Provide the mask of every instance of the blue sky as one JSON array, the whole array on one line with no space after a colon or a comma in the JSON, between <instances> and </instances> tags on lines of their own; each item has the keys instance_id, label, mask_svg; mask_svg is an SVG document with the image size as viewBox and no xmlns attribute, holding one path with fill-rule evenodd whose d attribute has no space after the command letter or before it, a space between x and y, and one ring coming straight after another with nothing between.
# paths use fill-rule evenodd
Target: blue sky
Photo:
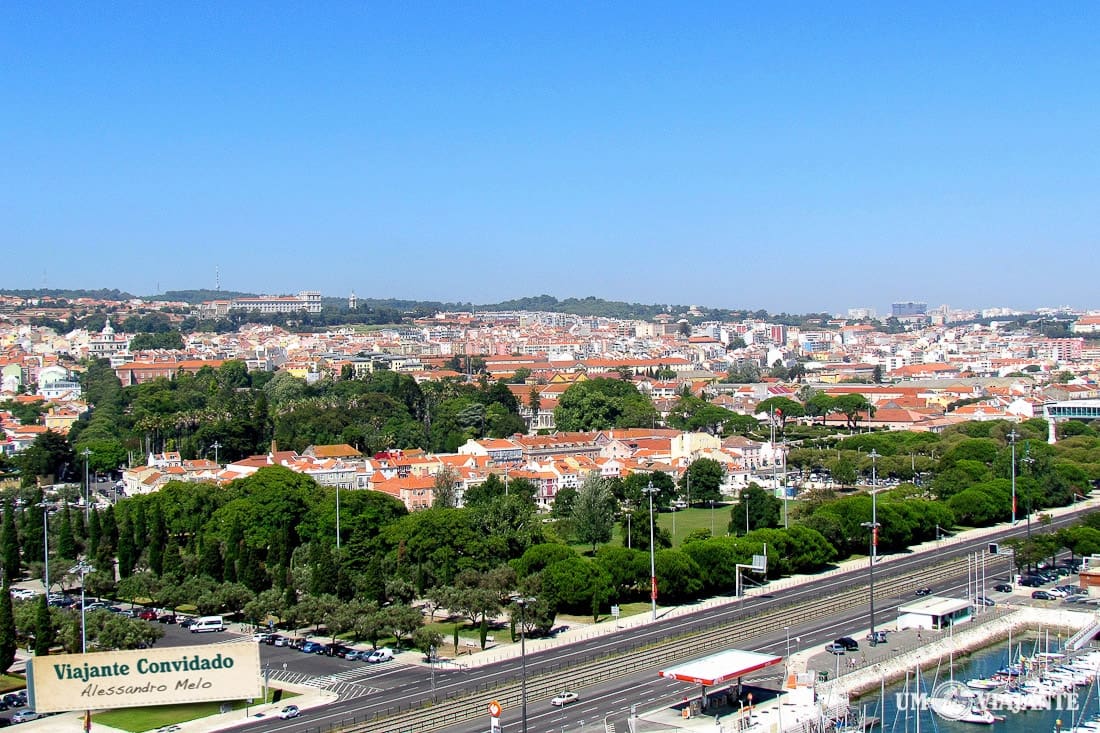
<instances>
[{"instance_id":1,"label":"blue sky","mask_svg":"<svg viewBox=\"0 0 1100 733\"><path fill-rule=\"evenodd\" d=\"M486 303L539 294L804 312L918 300L958 307L1067 305L1095 308L1100 200L1100 59L1095 40L1100 4L954 3L593 3L73 3L7 3L0 7L0 81L4 102L0 123L0 288L117 288L138 294L215 286L259 293L298 292Z\"/></svg>"}]
</instances>

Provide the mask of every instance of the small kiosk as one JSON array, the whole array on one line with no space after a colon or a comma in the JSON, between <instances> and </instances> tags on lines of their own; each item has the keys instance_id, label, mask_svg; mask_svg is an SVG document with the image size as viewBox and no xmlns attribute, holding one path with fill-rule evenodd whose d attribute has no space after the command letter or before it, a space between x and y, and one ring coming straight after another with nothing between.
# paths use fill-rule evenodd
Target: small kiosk
<instances>
[{"instance_id":1,"label":"small kiosk","mask_svg":"<svg viewBox=\"0 0 1100 733\"><path fill-rule=\"evenodd\" d=\"M660 671L658 676L701 685L701 696L699 702L700 711L706 711L715 697L714 702L724 703L729 694L734 701L741 698L742 677L751 673L782 662L784 657L743 650L729 650L695 660ZM713 692L708 696L707 690L737 680L735 690Z\"/></svg>"}]
</instances>

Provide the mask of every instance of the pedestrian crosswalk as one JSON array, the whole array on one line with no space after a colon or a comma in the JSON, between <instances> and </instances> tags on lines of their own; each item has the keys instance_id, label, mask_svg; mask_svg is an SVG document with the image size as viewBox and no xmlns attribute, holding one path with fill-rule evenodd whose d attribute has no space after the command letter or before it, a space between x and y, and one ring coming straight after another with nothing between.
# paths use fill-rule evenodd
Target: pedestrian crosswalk
<instances>
[{"instance_id":1,"label":"pedestrian crosswalk","mask_svg":"<svg viewBox=\"0 0 1100 733\"><path fill-rule=\"evenodd\" d=\"M274 669L270 673L270 679L287 683L314 687L335 693L341 701L359 698L367 695L379 693L382 689L366 684L370 676L370 670L360 669L351 669L323 676L311 675L306 673Z\"/></svg>"}]
</instances>

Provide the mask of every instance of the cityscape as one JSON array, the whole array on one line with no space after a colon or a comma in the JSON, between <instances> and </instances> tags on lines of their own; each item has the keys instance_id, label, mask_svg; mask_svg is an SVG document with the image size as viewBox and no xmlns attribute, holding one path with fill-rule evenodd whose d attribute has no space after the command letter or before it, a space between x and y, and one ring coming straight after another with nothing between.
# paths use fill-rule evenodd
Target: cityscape
<instances>
[{"instance_id":1,"label":"cityscape","mask_svg":"<svg viewBox=\"0 0 1100 733\"><path fill-rule=\"evenodd\" d=\"M0 289L0 723L51 733L908 733L912 730L1100 733L1100 303L1096 303L1100 104L1099 5L630 3L478 4L357 3L81 4L0 4L5 99Z\"/></svg>"}]
</instances>

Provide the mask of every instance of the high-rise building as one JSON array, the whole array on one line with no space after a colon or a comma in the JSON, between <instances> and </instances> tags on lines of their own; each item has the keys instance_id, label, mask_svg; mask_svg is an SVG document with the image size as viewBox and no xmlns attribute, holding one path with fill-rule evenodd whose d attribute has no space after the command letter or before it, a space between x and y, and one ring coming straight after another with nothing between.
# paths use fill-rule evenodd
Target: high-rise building
<instances>
[{"instance_id":1,"label":"high-rise building","mask_svg":"<svg viewBox=\"0 0 1100 733\"><path fill-rule=\"evenodd\" d=\"M891 307L891 315L894 317L919 316L927 314L927 303L923 302L894 302Z\"/></svg>"}]
</instances>

